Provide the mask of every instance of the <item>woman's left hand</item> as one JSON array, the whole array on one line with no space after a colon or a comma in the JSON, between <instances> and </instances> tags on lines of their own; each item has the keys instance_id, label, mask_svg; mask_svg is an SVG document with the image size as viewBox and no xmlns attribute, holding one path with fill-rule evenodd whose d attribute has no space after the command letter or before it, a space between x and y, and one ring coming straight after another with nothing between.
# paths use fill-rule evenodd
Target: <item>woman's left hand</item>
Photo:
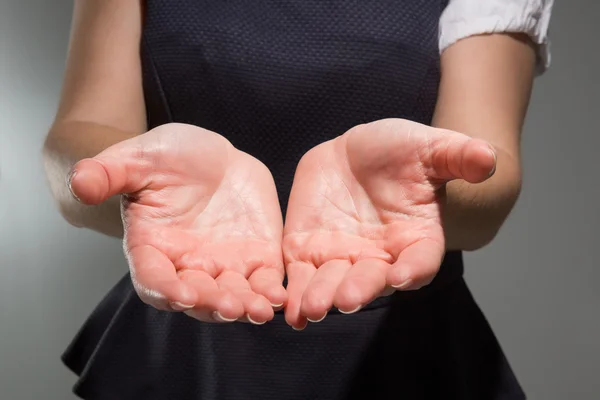
<instances>
[{"instance_id":1,"label":"woman's left hand","mask_svg":"<svg viewBox=\"0 0 600 400\"><path fill-rule=\"evenodd\" d=\"M308 321L321 321L333 305L345 313L355 312L378 297L399 290L414 290L429 284L437 273L445 252L445 241L442 223L443 185L450 180L463 179L472 183L483 182L493 174L495 167L495 152L487 142L454 132L435 128L402 119L386 119L353 128L340 137L317 146L305 154L298 166L290 197L284 232L283 248L288 280L288 304L285 311L287 323L298 329L303 329Z\"/></svg>"}]
</instances>

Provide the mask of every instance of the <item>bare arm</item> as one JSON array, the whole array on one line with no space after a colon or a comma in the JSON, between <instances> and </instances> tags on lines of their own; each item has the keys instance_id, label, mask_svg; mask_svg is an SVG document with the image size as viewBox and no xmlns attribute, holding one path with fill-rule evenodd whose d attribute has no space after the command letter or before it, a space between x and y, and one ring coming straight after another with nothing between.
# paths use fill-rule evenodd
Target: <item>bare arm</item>
<instances>
[{"instance_id":1,"label":"bare arm","mask_svg":"<svg viewBox=\"0 0 600 400\"><path fill-rule=\"evenodd\" d=\"M453 130L486 140L494 146L497 152L497 167L495 175L486 182L475 185L462 181L453 181L447 185L444 226L448 250L473 250L483 247L493 239L512 209L520 193L521 183L520 136L530 97L535 70L535 50L525 35L495 34L472 37L459 41L444 51L441 58L442 72L439 97L433 122L434 126Z\"/></svg>"},{"instance_id":2,"label":"bare arm","mask_svg":"<svg viewBox=\"0 0 600 400\"><path fill-rule=\"evenodd\" d=\"M74 226L89 228L108 235L121 237L123 232L120 215L118 198L114 198L98 206L91 207L80 204L72 197L66 184L66 178L73 164L82 159L94 156L114 144L144 132L146 128L139 50L142 21L142 9L139 1L106 0L98 1L76 0L73 15L73 21L66 70L58 112L45 142L43 151L45 167L52 192L65 219Z\"/></svg>"}]
</instances>

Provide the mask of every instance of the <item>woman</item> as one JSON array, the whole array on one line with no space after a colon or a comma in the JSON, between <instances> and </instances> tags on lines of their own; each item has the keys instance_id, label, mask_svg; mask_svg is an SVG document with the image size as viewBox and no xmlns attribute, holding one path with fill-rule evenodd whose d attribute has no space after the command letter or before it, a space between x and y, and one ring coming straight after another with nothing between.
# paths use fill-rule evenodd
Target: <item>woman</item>
<instances>
[{"instance_id":1,"label":"woman","mask_svg":"<svg viewBox=\"0 0 600 400\"><path fill-rule=\"evenodd\" d=\"M130 271L97 307L62 359L80 377L74 392L83 399L520 399L525 398L494 336L463 281L461 251L481 248L492 240L517 199L520 188L519 138L536 69L547 66L545 41L551 2L438 0L316 1L303 2L191 1L172 2L107 0L100 2L76 1L66 76L59 110L44 147L47 171L62 214L72 225L123 238Z\"/></svg>"}]
</instances>

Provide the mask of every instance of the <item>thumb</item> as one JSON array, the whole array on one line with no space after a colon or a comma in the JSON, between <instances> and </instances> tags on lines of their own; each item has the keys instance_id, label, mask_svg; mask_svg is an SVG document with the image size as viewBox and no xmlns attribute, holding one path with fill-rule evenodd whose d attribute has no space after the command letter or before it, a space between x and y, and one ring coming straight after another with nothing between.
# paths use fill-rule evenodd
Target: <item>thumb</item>
<instances>
[{"instance_id":1,"label":"thumb","mask_svg":"<svg viewBox=\"0 0 600 400\"><path fill-rule=\"evenodd\" d=\"M436 138L432 140L429 157L425 157L424 164L428 171L428 175L432 178L447 181L458 179L462 179L470 183L479 183L484 181L491 177L495 172L497 159L496 150L486 141L479 139L474 139L462 134L448 131L445 131Z\"/></svg>"},{"instance_id":2,"label":"thumb","mask_svg":"<svg viewBox=\"0 0 600 400\"><path fill-rule=\"evenodd\" d=\"M139 147L130 142L133 138L110 147L94 157L83 159L75 164L68 176L67 181L69 189L74 197L81 202L88 205L98 205L114 195L132 193L142 190L149 182L149 169L143 157L143 152L139 151Z\"/></svg>"}]
</instances>

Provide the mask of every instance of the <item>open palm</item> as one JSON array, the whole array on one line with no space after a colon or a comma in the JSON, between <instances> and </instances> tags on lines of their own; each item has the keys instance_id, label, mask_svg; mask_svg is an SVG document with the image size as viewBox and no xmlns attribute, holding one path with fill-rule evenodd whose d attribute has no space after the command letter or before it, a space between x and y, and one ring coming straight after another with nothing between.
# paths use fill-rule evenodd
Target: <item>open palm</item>
<instances>
[{"instance_id":1,"label":"open palm","mask_svg":"<svg viewBox=\"0 0 600 400\"><path fill-rule=\"evenodd\" d=\"M284 233L283 248L289 284L286 317L288 323L296 328L303 328L307 321L320 321L333 305L345 313L354 312L381 295L397 289L417 289L430 283L439 269L445 250L444 234L441 218L442 206L439 189L450 180L458 178L474 183L486 181L495 167L495 155L487 143L455 132L440 130L405 120L389 119L355 127L340 137L313 148L305 155L298 166L289 202Z\"/></svg>"},{"instance_id":2,"label":"open palm","mask_svg":"<svg viewBox=\"0 0 600 400\"><path fill-rule=\"evenodd\" d=\"M123 194L122 212L125 234L124 245L135 289L142 300L158 309L180 311L203 321L227 322L237 320L264 323L273 317L274 309L284 305L288 295L282 285L284 273L281 250L282 219L274 182L267 168L251 156L236 149L220 135L197 127L181 124L167 124L109 148L94 158L80 161L74 168L75 173L70 183L72 192L85 204L98 204L115 194Z\"/></svg>"}]
</instances>

